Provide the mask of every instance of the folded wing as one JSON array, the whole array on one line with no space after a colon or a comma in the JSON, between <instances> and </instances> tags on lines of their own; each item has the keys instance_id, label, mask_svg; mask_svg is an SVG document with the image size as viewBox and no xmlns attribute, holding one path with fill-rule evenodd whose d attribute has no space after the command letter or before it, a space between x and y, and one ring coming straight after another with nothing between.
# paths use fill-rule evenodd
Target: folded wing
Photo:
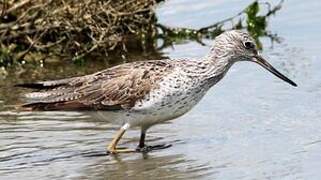
<instances>
[{"instance_id":1,"label":"folded wing","mask_svg":"<svg viewBox=\"0 0 321 180\"><path fill-rule=\"evenodd\" d=\"M17 86L36 89L39 91L26 94L25 96L27 103L22 106L32 110L104 110L129 109L134 106L136 102L142 99L154 88L158 88L159 81L160 81L164 74L169 73L173 69L173 65L166 61L159 60L161 61L149 61L124 64L117 66L89 75L58 80L50 81L44 81L26 84L21 84Z\"/></svg>"}]
</instances>

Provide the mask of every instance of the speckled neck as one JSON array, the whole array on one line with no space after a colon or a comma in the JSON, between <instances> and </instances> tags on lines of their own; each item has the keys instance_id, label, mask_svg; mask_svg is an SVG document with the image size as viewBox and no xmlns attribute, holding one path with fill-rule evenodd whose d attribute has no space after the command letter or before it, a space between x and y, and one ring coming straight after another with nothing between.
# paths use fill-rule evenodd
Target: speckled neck
<instances>
[{"instance_id":1,"label":"speckled neck","mask_svg":"<svg viewBox=\"0 0 321 180\"><path fill-rule=\"evenodd\" d=\"M234 61L230 61L229 56L226 56L226 53L222 53L222 51L218 49L213 46L208 54L208 55L203 58L203 62L207 67L207 73L206 77L212 79L217 79L218 82L221 78L223 78L226 73L232 65Z\"/></svg>"}]
</instances>

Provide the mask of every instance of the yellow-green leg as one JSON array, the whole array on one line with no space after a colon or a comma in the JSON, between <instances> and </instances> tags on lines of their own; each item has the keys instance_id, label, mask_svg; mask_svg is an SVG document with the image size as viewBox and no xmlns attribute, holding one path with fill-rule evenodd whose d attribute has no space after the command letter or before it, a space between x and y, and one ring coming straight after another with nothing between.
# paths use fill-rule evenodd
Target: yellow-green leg
<instances>
[{"instance_id":1,"label":"yellow-green leg","mask_svg":"<svg viewBox=\"0 0 321 180\"><path fill-rule=\"evenodd\" d=\"M135 149L119 148L116 147L119 141L122 137L126 131L128 128L129 130L130 124L126 123L126 124L122 126L118 132L117 132L115 136L111 142L107 147L107 153L115 154L118 153L127 153L136 152L136 150Z\"/></svg>"}]
</instances>

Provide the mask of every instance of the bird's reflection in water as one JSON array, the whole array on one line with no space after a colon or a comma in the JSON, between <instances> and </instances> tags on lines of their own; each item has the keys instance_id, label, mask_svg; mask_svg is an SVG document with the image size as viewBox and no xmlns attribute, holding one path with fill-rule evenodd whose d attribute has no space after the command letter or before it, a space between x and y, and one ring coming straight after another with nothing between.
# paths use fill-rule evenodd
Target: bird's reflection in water
<instances>
[{"instance_id":1,"label":"bird's reflection in water","mask_svg":"<svg viewBox=\"0 0 321 180\"><path fill-rule=\"evenodd\" d=\"M138 153L134 155L123 154L115 155L97 159L96 165L90 165L89 167L85 167L83 172L82 177L100 177L106 179L117 179L126 177L130 179L164 179L168 178L173 179L180 179L195 178L210 174L210 168L208 164L201 164L194 160L187 160L185 156L181 154L170 155L165 153Z\"/></svg>"}]
</instances>

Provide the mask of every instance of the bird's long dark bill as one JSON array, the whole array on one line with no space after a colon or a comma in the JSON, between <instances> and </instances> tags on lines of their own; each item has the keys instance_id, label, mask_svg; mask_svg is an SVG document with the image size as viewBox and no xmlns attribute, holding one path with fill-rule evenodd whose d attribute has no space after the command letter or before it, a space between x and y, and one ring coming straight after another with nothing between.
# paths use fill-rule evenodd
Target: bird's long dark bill
<instances>
[{"instance_id":1,"label":"bird's long dark bill","mask_svg":"<svg viewBox=\"0 0 321 180\"><path fill-rule=\"evenodd\" d=\"M260 65L272 73L276 76L295 87L298 85L291 80L282 74L278 71L270 64L264 59L263 58L259 56L255 56L254 58L254 62L258 63Z\"/></svg>"}]
</instances>

